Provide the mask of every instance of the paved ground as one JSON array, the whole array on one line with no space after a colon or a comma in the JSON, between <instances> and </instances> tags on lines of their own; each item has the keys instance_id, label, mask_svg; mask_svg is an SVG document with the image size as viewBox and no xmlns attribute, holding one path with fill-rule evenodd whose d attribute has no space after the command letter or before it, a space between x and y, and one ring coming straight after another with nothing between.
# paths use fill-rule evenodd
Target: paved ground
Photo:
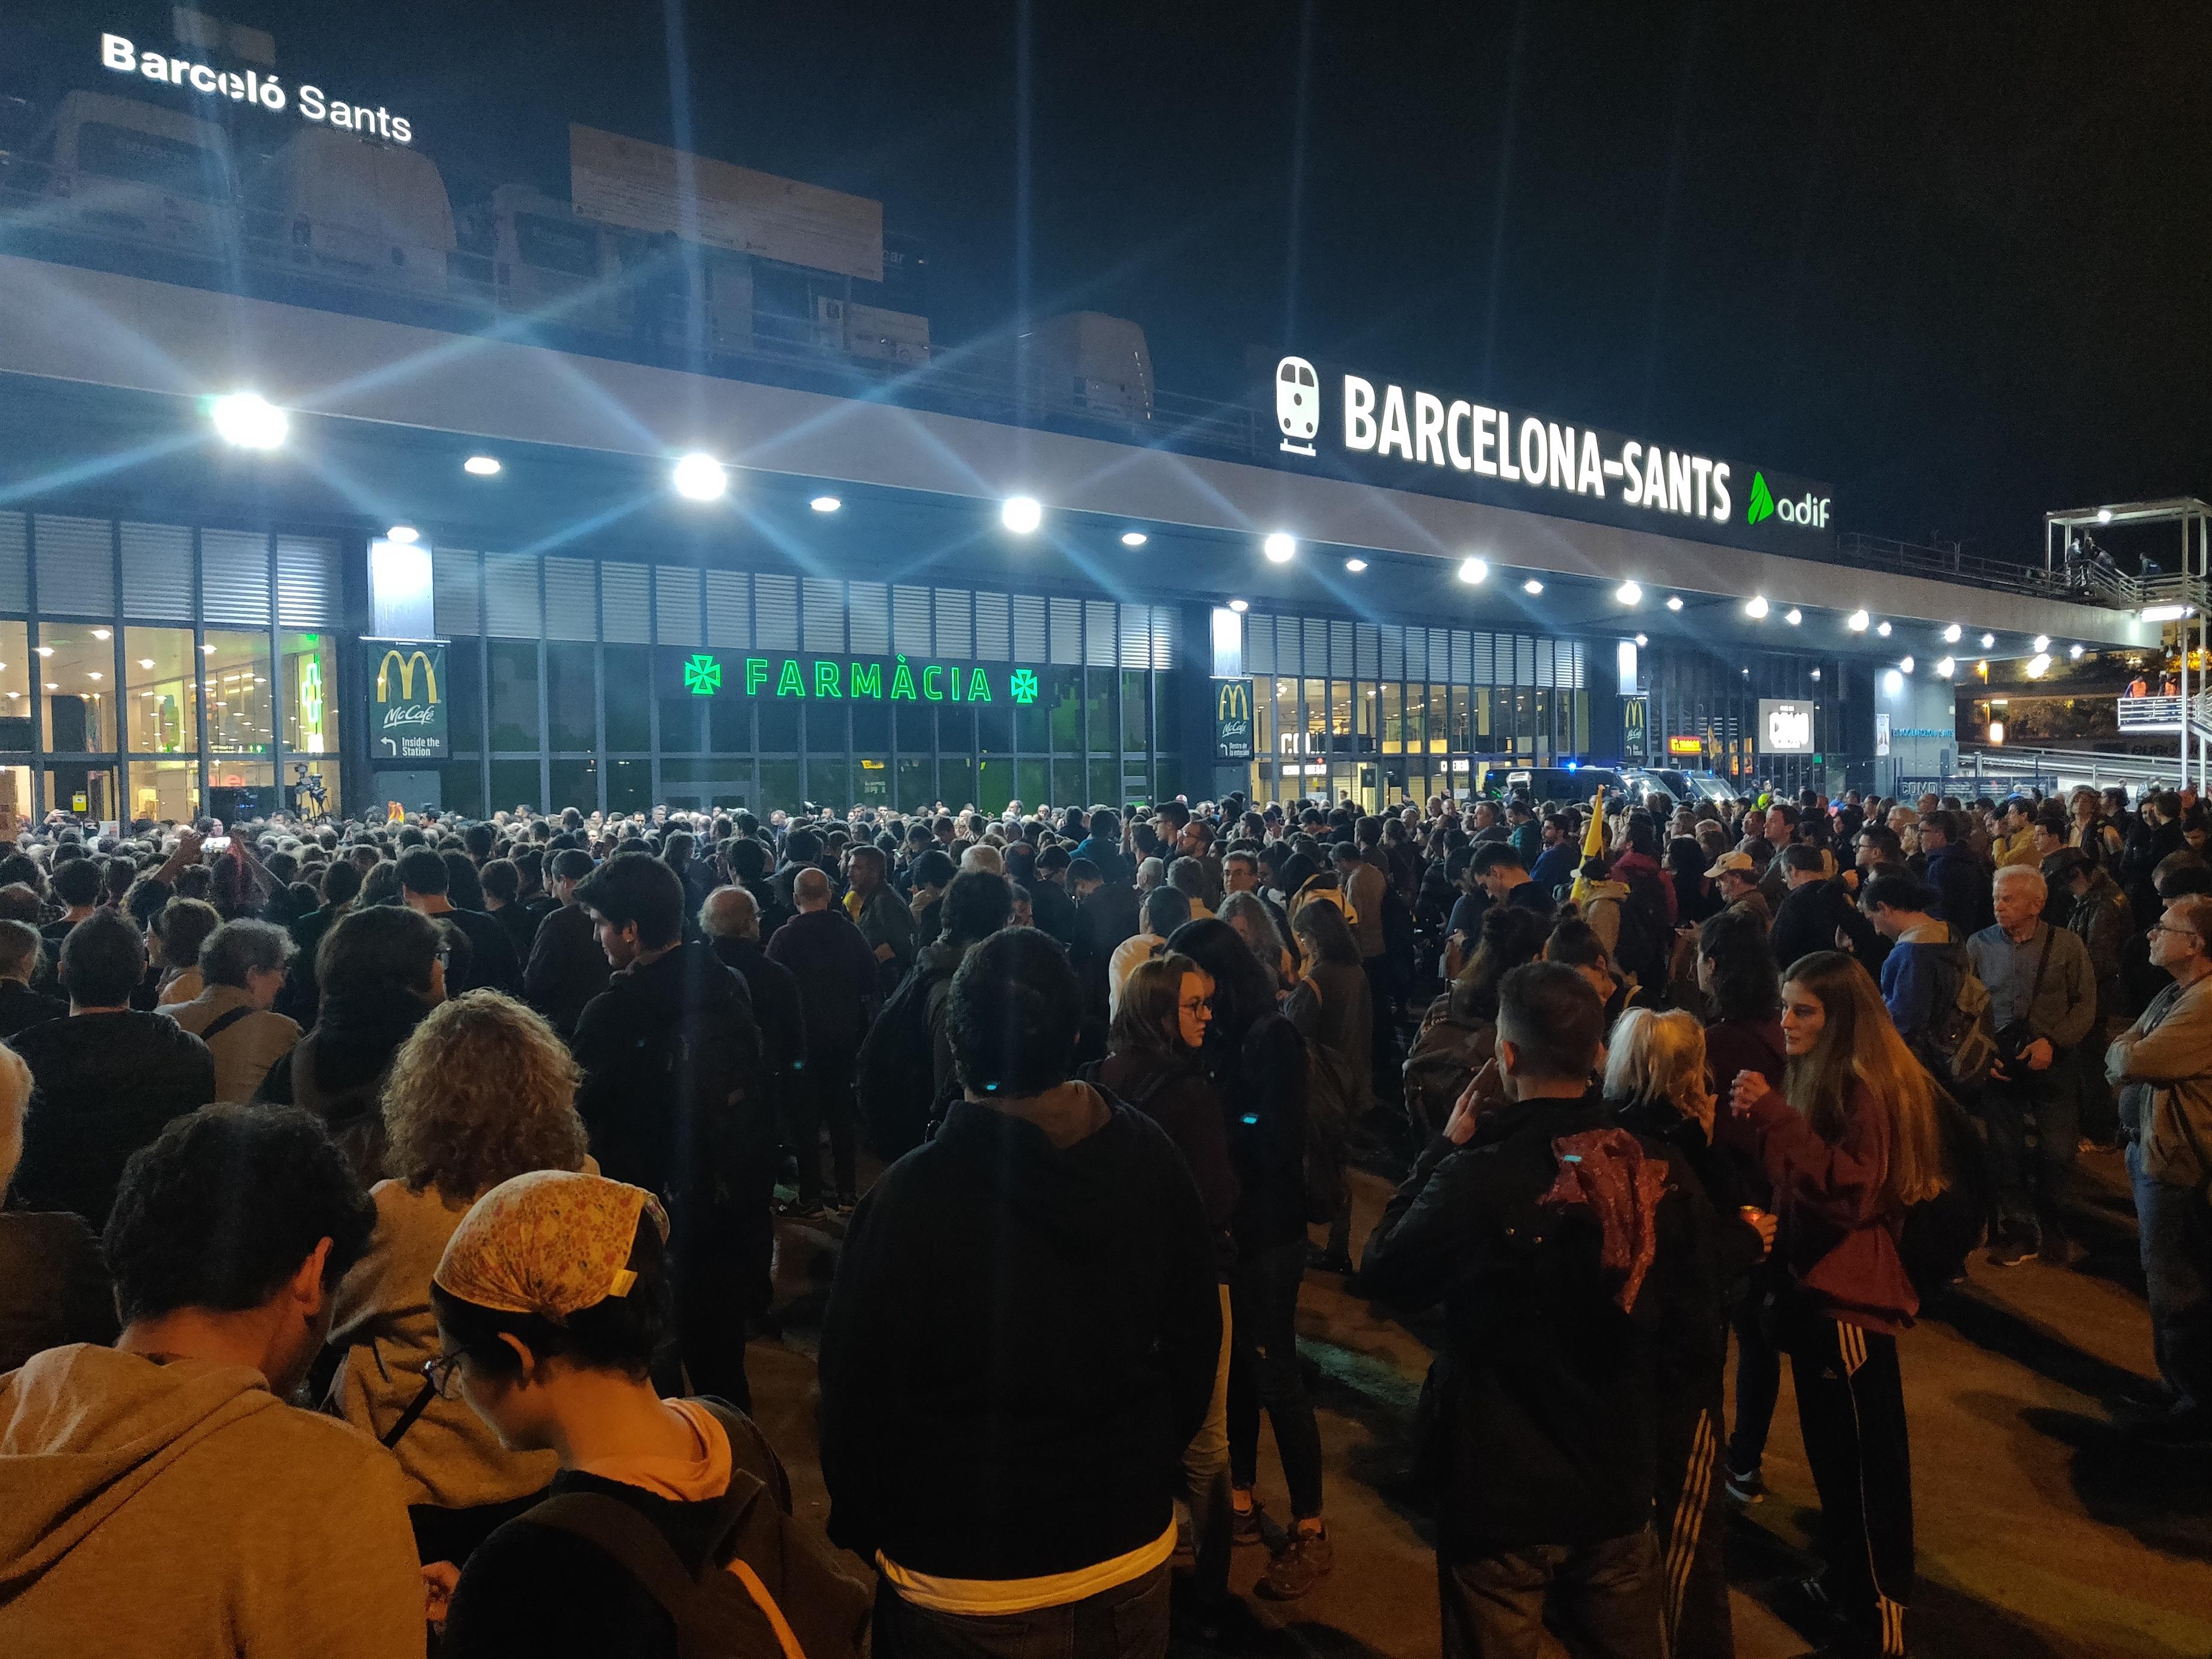
<instances>
[{"instance_id":1,"label":"paved ground","mask_svg":"<svg viewBox=\"0 0 2212 1659\"><path fill-rule=\"evenodd\" d=\"M2116 1385L2152 1371L2132 1231L2117 1158L2085 1159L2089 1200L2080 1222L2092 1255L2081 1271L1973 1267L1972 1284L1904 1340L1903 1361L1912 1437L1920 1571L1915 1651L1947 1659L2212 1655L2212 1450L2148 1453L2116 1434L2100 1401ZM1311 1274L1301 1304L1301 1347L1319 1406L1337 1570L1317 1590L1291 1607L1251 1601L1252 1620L1214 1644L1178 1643L1178 1655L1370 1656L1425 1659L1437 1650L1437 1604L1427 1522L1410 1479L1409 1424L1429 1355L1421 1330L1389 1320L1333 1276ZM750 1353L763 1419L807 1504L824 1509L814 1458L812 1336L833 1263L836 1223L782 1226L778 1282L785 1337L756 1343ZM1772 1496L1737 1517L1729 1542L1738 1651L1746 1659L1790 1659L1814 1645L1768 1610L1761 1589L1801 1566L1814 1512L1787 1380L1765 1465ZM1359 1175L1354 1255L1389 1194L1382 1176ZM1263 1429L1261 1499L1280 1515L1285 1490ZM1236 1585L1248 1591L1264 1565L1260 1550L1239 1551Z\"/></svg>"}]
</instances>

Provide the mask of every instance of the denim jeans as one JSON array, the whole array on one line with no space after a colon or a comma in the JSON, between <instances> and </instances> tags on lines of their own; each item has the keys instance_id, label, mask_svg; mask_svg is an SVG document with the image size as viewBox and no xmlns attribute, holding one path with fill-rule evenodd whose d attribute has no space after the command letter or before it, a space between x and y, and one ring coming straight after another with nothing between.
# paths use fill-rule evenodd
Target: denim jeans
<instances>
[{"instance_id":1,"label":"denim jeans","mask_svg":"<svg viewBox=\"0 0 2212 1659\"><path fill-rule=\"evenodd\" d=\"M924 1609L902 1599L886 1580L879 1582L872 1626L872 1652L876 1659L1164 1659L1170 1632L1169 1570L1164 1565L1127 1583L1072 1603L999 1616L962 1615Z\"/></svg>"},{"instance_id":2,"label":"denim jeans","mask_svg":"<svg viewBox=\"0 0 2212 1659\"><path fill-rule=\"evenodd\" d=\"M1239 1261L1231 1274L1234 1338L1229 1399L1229 1430L1232 1476L1237 1486L1249 1487L1256 1477L1259 1410L1264 1407L1270 1419L1296 1518L1318 1516L1322 1510L1322 1454L1313 1408L1306 1393L1296 1346L1296 1312L1309 1249L1304 1236Z\"/></svg>"},{"instance_id":3,"label":"denim jeans","mask_svg":"<svg viewBox=\"0 0 2212 1659\"><path fill-rule=\"evenodd\" d=\"M1547 1633L1547 1612L1577 1659L1662 1659L1666 1652L1658 1555L1653 1533L1645 1531L1587 1547L1528 1546L1463 1563L1438 1562L1444 1659L1535 1659L1557 1647Z\"/></svg>"},{"instance_id":4,"label":"denim jeans","mask_svg":"<svg viewBox=\"0 0 2212 1659\"><path fill-rule=\"evenodd\" d=\"M2212 1412L2212 1223L2203 1200L2191 1189L2155 1180L2144 1171L2141 1143L2130 1140L2125 1153L2139 1222L2139 1250L2145 1278L2155 1354L2160 1370L2180 1408Z\"/></svg>"}]
</instances>

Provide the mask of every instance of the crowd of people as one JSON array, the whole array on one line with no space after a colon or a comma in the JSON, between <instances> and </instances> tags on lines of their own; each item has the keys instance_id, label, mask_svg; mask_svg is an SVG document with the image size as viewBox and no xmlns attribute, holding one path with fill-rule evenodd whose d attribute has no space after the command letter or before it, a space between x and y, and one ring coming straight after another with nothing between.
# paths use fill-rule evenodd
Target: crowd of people
<instances>
[{"instance_id":1,"label":"crowd of people","mask_svg":"<svg viewBox=\"0 0 2212 1659\"><path fill-rule=\"evenodd\" d=\"M1816 1568L1790 1594L1838 1652L1905 1653L1915 1550L1900 1339L1979 1251L1992 1267L2074 1266L2080 1158L2121 1153L2133 1192L2160 1385L2114 1410L2154 1443L2212 1438L2212 871L2194 798L2081 791L2066 799L1450 800L1371 816L1345 804L639 816L133 826L119 836L54 817L0 860L0 1651L326 1654L1160 1655L1175 1618L1218 1628L1239 1548L1266 1551L1257 1595L1296 1601L1334 1570L1321 1438L1296 1340L1308 1276L1340 1273L1384 1308L1444 1310L1415 1456L1434 1506L1443 1652L1531 1654L1547 1624L1584 1654L1727 1655L1726 1506L1754 1503L1785 1358L1821 1511ZM818 1459L831 1504L826 1535L795 1513L782 1462L751 1419L747 1339L772 1331L778 1223L829 1240L836 1263L819 1334ZM1378 1222L1356 1238L1353 1168L1404 1172ZM1262 1416L1288 1491L1261 1492Z\"/></svg>"}]
</instances>

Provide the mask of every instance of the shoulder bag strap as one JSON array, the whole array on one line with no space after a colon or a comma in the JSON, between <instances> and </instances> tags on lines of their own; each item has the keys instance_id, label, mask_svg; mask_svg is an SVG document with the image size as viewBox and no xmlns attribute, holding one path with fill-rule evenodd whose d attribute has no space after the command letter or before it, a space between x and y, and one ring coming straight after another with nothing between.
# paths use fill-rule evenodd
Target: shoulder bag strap
<instances>
[{"instance_id":1,"label":"shoulder bag strap","mask_svg":"<svg viewBox=\"0 0 2212 1659\"><path fill-rule=\"evenodd\" d=\"M233 1008L217 1018L198 1034L202 1042L210 1044L217 1036L257 1011L250 1006Z\"/></svg>"}]
</instances>

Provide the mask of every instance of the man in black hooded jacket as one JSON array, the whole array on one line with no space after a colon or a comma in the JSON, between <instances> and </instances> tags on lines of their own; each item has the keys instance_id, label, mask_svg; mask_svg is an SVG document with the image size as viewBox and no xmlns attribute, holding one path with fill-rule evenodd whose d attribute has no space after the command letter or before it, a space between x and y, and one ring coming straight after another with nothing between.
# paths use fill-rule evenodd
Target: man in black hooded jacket
<instances>
[{"instance_id":1,"label":"man in black hooded jacket","mask_svg":"<svg viewBox=\"0 0 2212 1659\"><path fill-rule=\"evenodd\" d=\"M821 1332L820 1442L833 1538L881 1566L875 1626L878 1651L925 1652L1077 1650L1076 1632L1110 1632L1110 1649L1087 1633L1084 1651L1164 1652L1181 1454L1206 1417L1222 1329L1211 1233L1194 1179L1171 1140L1149 1118L1073 1079L1080 994L1064 952L1040 931L1008 928L974 948L953 977L947 1016L962 1092L935 1138L898 1160L861 1201L853 1220ZM1058 1580L1051 1600L1005 1617L1007 1580Z\"/></svg>"},{"instance_id":2,"label":"man in black hooded jacket","mask_svg":"<svg viewBox=\"0 0 2212 1659\"><path fill-rule=\"evenodd\" d=\"M614 971L606 989L583 1009L571 1047L585 1075L576 1102L604 1174L662 1194L669 1205L677 1334L694 1389L750 1408L744 1363L745 1314L757 1310L772 1243L769 1205L775 1170L775 1131L760 1081L761 1042L746 983L704 943L682 940L687 895L678 872L649 854L617 854L576 887L575 900L591 911L599 940Z\"/></svg>"},{"instance_id":3,"label":"man in black hooded jacket","mask_svg":"<svg viewBox=\"0 0 2212 1659\"><path fill-rule=\"evenodd\" d=\"M1473 1083L1370 1236L1360 1271L1364 1289L1383 1302L1446 1304L1447 1340L1425 1385L1434 1426L1422 1454L1441 1491L1437 1549L1445 1655L1533 1651L1547 1612L1574 1632L1578 1651L1617 1659L1662 1659L1663 1583L1651 1523L1662 1399L1692 1387L1717 1364L1721 1325L1710 1259L1711 1210L1680 1153L1623 1129L1589 1083L1604 1025L1595 992L1570 967L1536 963L1511 971L1500 983L1497 1061Z\"/></svg>"}]
</instances>

